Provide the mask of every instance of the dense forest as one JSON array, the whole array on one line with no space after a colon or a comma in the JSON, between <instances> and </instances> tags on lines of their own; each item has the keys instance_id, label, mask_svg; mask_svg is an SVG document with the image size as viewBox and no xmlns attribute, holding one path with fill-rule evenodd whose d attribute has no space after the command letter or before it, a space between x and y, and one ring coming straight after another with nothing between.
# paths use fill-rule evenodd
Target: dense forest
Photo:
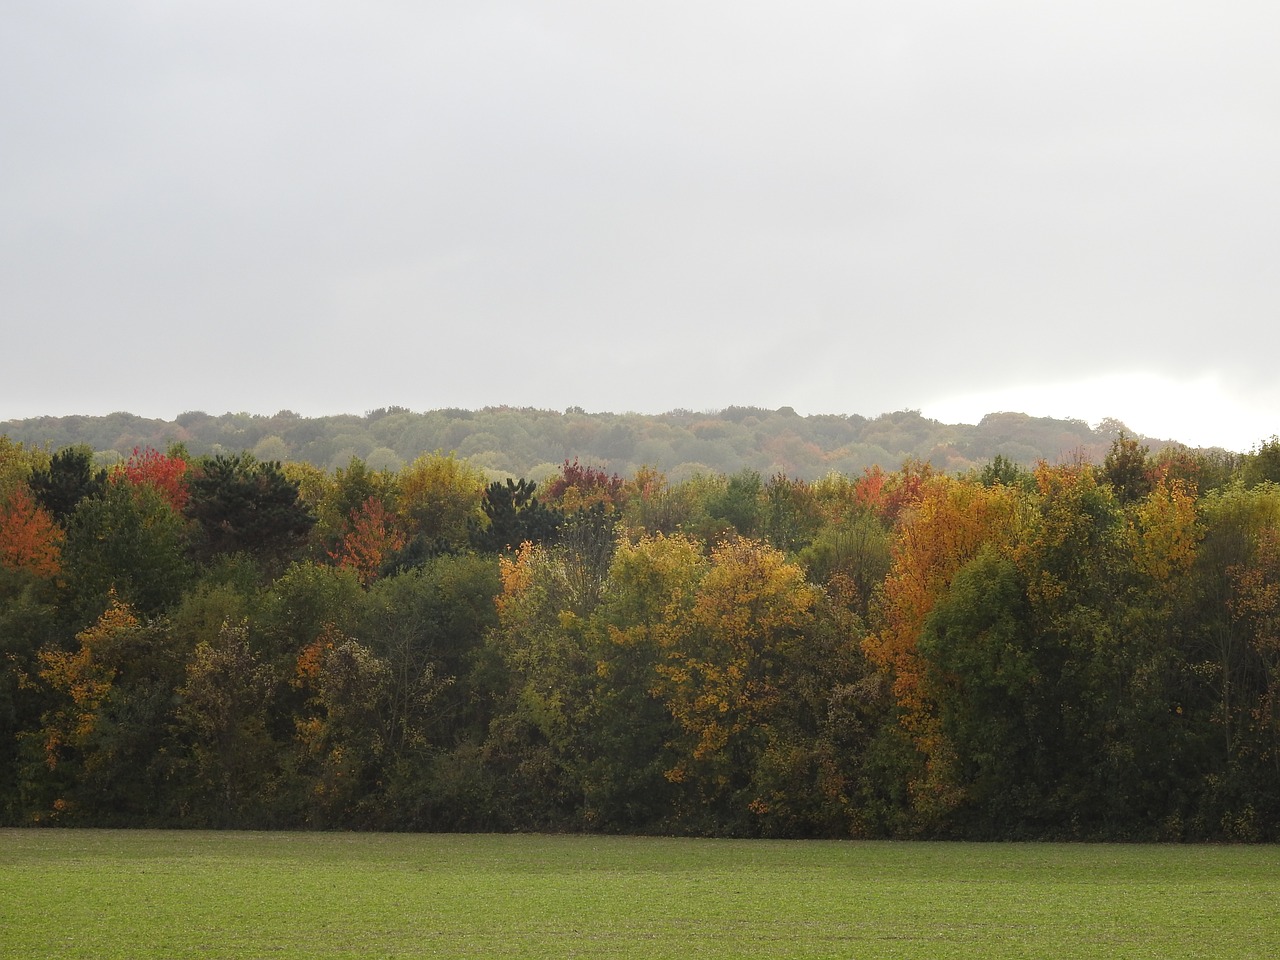
<instances>
[{"instance_id":1,"label":"dense forest","mask_svg":"<svg viewBox=\"0 0 1280 960\"><path fill-rule=\"evenodd\" d=\"M305 418L286 410L273 415L183 413L173 421L145 419L125 412L99 417L44 417L0 423L0 431L15 441L55 450L74 445L89 445L100 465L120 464L134 447L164 450L175 441L196 456L250 452L259 460L300 461L331 470L342 469L354 455L374 469L397 471L424 451L454 451L493 479L522 478L541 483L555 475L564 460L576 458L626 477L645 467L660 469L674 483L700 473L734 474L743 469L813 481L831 472L857 474L870 466L892 467L912 458L943 472L958 472L978 468L998 456L1024 466L1078 456L1100 461L1119 432L1133 433L1113 419L1091 427L1082 421L1032 417L1016 413L991 413L976 425L948 425L922 416L918 411L901 411L874 417L831 415L801 416L789 408L732 407L716 412L671 411L661 415L586 413L577 407L561 412L523 408L450 409L417 413L393 406L358 415ZM1155 453L1170 442L1138 436Z\"/></svg>"},{"instance_id":2,"label":"dense forest","mask_svg":"<svg viewBox=\"0 0 1280 960\"><path fill-rule=\"evenodd\" d=\"M101 443L55 448L0 435L0 821L9 824L427 830L560 830L782 837L923 837L1261 841L1280 839L1280 438L1240 455L1149 446L1119 431L1096 457L1074 442L1066 455L1028 465L1006 453L960 469L916 454L891 471L874 465L810 477L746 467L671 477L651 465L624 472L569 456L539 480L488 474L492 464L441 452L401 457L403 463L277 461L242 449L194 452L182 438L160 448L142 444L104 465Z\"/></svg>"}]
</instances>

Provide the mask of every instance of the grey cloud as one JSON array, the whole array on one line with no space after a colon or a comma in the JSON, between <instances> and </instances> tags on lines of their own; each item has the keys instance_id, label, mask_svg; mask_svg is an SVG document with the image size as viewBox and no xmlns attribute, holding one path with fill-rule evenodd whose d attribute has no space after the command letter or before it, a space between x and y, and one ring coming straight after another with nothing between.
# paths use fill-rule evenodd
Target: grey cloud
<instances>
[{"instance_id":1,"label":"grey cloud","mask_svg":"<svg viewBox=\"0 0 1280 960\"><path fill-rule=\"evenodd\" d=\"M770 3L180 4L80 2L18 11L0 43L1 120L8 148L0 152L0 324L79 382L54 384L38 365L0 386L0 416L123 408L170 416L182 409L362 410L393 401L416 407L508 403L623 410L752 403L871 414L992 385L1145 369L1188 379L1212 370L1262 390L1270 380L1262 357L1277 350L1275 257L1280 73L1269 44L1280 24L1270 4ZM144 362L157 371L147 388L131 386L129 370Z\"/></svg>"}]
</instances>

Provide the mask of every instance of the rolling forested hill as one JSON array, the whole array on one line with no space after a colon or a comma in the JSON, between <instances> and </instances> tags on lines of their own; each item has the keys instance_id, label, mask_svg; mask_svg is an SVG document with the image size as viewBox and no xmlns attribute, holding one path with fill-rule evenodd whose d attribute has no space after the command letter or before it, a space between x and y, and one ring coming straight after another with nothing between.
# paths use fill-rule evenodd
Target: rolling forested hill
<instances>
[{"instance_id":1,"label":"rolling forested hill","mask_svg":"<svg viewBox=\"0 0 1280 960\"><path fill-rule=\"evenodd\" d=\"M392 406L360 414L306 418L286 410L273 415L184 413L171 422L130 415L44 417L0 422L0 432L17 441L54 450L86 443L104 464L124 459L135 447L163 449L178 441L193 455L250 451L261 460L302 461L333 470L360 456L370 467L396 470L423 452L452 450L493 476L524 476L538 481L552 475L566 459L579 458L626 477L642 466L658 468L676 482L698 472L731 474L744 469L811 480L833 472L855 474L874 464L892 470L908 460L922 460L947 473L980 467L998 455L1021 465L1081 458L1099 462L1125 426L1112 419L1092 427L1080 420L1047 418L1007 412L989 414L977 425L940 423L908 409L871 418L855 415L799 415L790 408L731 407L717 412L671 411L660 415L589 413L574 407L562 412L525 408L491 407L476 411L447 409L419 412ZM1155 454L1173 441L1138 437Z\"/></svg>"}]
</instances>

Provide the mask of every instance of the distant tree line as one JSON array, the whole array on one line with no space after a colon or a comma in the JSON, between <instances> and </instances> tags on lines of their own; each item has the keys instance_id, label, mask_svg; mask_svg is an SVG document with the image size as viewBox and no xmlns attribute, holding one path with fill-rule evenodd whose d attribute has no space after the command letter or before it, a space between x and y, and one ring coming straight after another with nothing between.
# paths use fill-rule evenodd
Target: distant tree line
<instances>
[{"instance_id":1,"label":"distant tree line","mask_svg":"<svg viewBox=\"0 0 1280 960\"><path fill-rule=\"evenodd\" d=\"M1280 438L1233 459L1174 447L1158 452L1119 432L1097 462L1081 456L1025 467L1005 455L957 473L918 459L810 480L748 469L673 479L650 467L626 475L574 458L541 481L492 478L468 459L437 452L382 470L355 456L336 469L234 453L140 447L106 468L87 446L48 450L0 436L0 820L7 824L423 830L566 830L730 836L1274 841L1280 838Z\"/></svg>"},{"instance_id":2,"label":"distant tree line","mask_svg":"<svg viewBox=\"0 0 1280 960\"><path fill-rule=\"evenodd\" d=\"M1125 425L1110 419L1092 427L1082 421L1032 417L1016 413L992 413L975 425L948 425L924 417L917 411L900 411L871 418L839 415L800 416L789 408L732 407L714 412L675 410L661 415L586 413L577 407L561 412L523 408L447 409L417 413L396 406L353 415L306 418L285 410L272 415L183 413L173 421L149 420L123 412L101 417L43 417L0 423L0 430L16 441L50 450L87 444L95 453L95 462L104 466L123 462L134 447L161 449L178 442L196 456L250 452L260 461L304 462L335 472L356 456L372 468L396 472L426 450L453 450L493 478L542 482L555 476L563 460L577 457L625 477L646 466L662 470L673 483L700 473L734 474L744 469L813 481L833 472L855 475L867 468L920 460L948 474L976 469L998 456L1026 467L1077 456L1099 461ZM1157 454L1171 441L1138 438ZM1229 463L1233 456L1218 450L1215 454Z\"/></svg>"}]
</instances>

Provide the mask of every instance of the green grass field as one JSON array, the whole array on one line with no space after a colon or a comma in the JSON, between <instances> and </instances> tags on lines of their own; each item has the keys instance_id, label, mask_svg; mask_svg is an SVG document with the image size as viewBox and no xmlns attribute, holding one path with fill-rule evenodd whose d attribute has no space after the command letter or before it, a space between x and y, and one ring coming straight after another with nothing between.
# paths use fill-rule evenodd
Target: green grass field
<instances>
[{"instance_id":1,"label":"green grass field","mask_svg":"<svg viewBox=\"0 0 1280 960\"><path fill-rule=\"evenodd\" d=\"M1260 847L783 842L570 837L0 830L0 958L603 957L670 958L816 957L846 958L1139 957L1280 957L1280 848Z\"/></svg>"}]
</instances>

